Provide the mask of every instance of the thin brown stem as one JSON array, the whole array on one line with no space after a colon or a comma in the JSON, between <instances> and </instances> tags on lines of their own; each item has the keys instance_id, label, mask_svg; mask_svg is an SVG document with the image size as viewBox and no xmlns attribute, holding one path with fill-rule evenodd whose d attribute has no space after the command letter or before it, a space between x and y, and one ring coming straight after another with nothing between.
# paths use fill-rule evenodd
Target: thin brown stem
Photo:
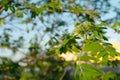
<instances>
[{"instance_id":1,"label":"thin brown stem","mask_svg":"<svg viewBox=\"0 0 120 80\"><path fill-rule=\"evenodd\" d=\"M66 74L67 70L65 70L63 74L60 78L59 80L63 80L63 79Z\"/></svg>"},{"instance_id":2,"label":"thin brown stem","mask_svg":"<svg viewBox=\"0 0 120 80\"><path fill-rule=\"evenodd\" d=\"M0 15L2 12L5 8L6 7L1 7L0 10Z\"/></svg>"}]
</instances>

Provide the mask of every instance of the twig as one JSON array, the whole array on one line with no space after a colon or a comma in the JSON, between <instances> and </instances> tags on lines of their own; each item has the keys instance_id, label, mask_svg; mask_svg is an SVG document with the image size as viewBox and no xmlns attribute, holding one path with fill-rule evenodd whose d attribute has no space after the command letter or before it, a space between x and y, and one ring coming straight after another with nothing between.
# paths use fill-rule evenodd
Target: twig
<instances>
[{"instance_id":1,"label":"twig","mask_svg":"<svg viewBox=\"0 0 120 80\"><path fill-rule=\"evenodd\" d=\"M8 13L8 14L1 18L2 19L4 19L13 14L14 13Z\"/></svg>"},{"instance_id":2,"label":"twig","mask_svg":"<svg viewBox=\"0 0 120 80\"><path fill-rule=\"evenodd\" d=\"M2 12L5 8L6 7L1 7L0 10L0 15Z\"/></svg>"},{"instance_id":3,"label":"twig","mask_svg":"<svg viewBox=\"0 0 120 80\"><path fill-rule=\"evenodd\" d=\"M67 71L66 69L63 74L60 78L59 80L63 80L64 77Z\"/></svg>"}]
</instances>

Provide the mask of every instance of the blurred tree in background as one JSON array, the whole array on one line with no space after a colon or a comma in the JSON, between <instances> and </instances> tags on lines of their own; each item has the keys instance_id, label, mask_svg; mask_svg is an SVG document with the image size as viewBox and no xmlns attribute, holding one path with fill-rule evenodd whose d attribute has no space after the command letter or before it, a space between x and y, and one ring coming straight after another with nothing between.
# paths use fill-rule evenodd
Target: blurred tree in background
<instances>
[{"instance_id":1,"label":"blurred tree in background","mask_svg":"<svg viewBox=\"0 0 120 80\"><path fill-rule=\"evenodd\" d=\"M119 65L119 54L112 46L112 44L108 43L108 39L105 35L107 28L111 28L119 33L120 19L120 11L118 6L113 6L110 2L110 0L0 0L0 39L0 49L3 55L7 53L3 50L12 51L13 56L19 53L25 55L21 59L16 61L9 57L0 57L1 61L0 68L0 80L120 80L120 74L119 69L115 70ZM101 18L107 15L111 10L117 15L111 18L103 19ZM110 70L105 67L108 67L112 70ZM16 56L19 57L21 56Z\"/></svg>"}]
</instances>

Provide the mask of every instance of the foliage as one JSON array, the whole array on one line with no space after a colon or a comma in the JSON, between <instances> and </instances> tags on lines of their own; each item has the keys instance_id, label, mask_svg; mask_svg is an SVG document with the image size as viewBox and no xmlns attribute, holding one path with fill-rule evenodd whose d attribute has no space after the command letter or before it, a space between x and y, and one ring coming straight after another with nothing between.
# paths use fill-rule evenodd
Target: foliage
<instances>
[{"instance_id":1,"label":"foliage","mask_svg":"<svg viewBox=\"0 0 120 80\"><path fill-rule=\"evenodd\" d=\"M18 61L12 61L9 56L8 58L1 57L0 72L0 79L5 80L62 80L119 80L120 73L112 71L106 71L102 69L107 66L110 67L115 68L120 65L118 59L115 59L115 57L119 57L119 53L112 47L112 44L108 43L108 39L105 35L107 27L111 28L119 33L119 25L120 27L119 19L119 15L120 15L118 7L114 7L114 11L116 12L116 17L110 19L102 20L101 17L107 14L112 7L113 7L108 0L35 0L37 1L29 0L0 0L0 24L1 28L0 39L0 48L5 49L12 50L14 56L18 52L25 56ZM73 54L78 57L75 60L67 61L60 55L64 54L62 53L67 54L68 52ZM24 49L28 50L25 53ZM32 39L30 37L33 35ZM71 32L71 28L73 28ZM1 53L5 54L4 52Z\"/></svg>"}]
</instances>

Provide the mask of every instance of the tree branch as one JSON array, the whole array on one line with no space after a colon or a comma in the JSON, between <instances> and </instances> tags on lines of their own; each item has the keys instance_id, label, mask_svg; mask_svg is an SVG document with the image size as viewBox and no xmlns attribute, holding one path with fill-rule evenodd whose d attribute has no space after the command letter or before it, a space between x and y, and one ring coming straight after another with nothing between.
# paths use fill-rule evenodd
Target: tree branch
<instances>
[{"instance_id":1,"label":"tree branch","mask_svg":"<svg viewBox=\"0 0 120 80\"><path fill-rule=\"evenodd\" d=\"M66 69L63 74L60 78L59 80L63 80L64 77L67 71Z\"/></svg>"},{"instance_id":2,"label":"tree branch","mask_svg":"<svg viewBox=\"0 0 120 80\"><path fill-rule=\"evenodd\" d=\"M0 15L2 12L5 8L6 7L1 7L0 10Z\"/></svg>"},{"instance_id":3,"label":"tree branch","mask_svg":"<svg viewBox=\"0 0 120 80\"><path fill-rule=\"evenodd\" d=\"M7 5L11 4L11 3L15 1L11 0L7 0L9 1L3 6L1 6L0 9L0 15L2 13L5 8L5 5Z\"/></svg>"}]
</instances>

